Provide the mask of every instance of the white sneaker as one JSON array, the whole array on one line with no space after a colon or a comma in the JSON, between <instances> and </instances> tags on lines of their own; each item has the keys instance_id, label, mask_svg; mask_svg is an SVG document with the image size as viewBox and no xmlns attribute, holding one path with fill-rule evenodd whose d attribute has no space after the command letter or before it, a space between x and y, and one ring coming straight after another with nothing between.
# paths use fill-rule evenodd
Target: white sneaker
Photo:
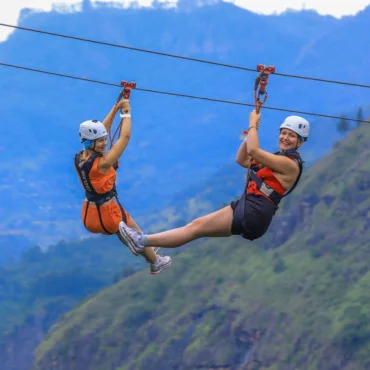
<instances>
[{"instance_id":1,"label":"white sneaker","mask_svg":"<svg viewBox=\"0 0 370 370\"><path fill-rule=\"evenodd\" d=\"M158 256L158 259L157 263L153 264L151 264L150 269L150 274L158 274L163 270L170 267L171 265L171 257L167 256Z\"/></svg>"},{"instance_id":2,"label":"white sneaker","mask_svg":"<svg viewBox=\"0 0 370 370\"><path fill-rule=\"evenodd\" d=\"M119 224L119 232L122 238L132 253L136 256L142 253L143 252L145 247L139 244L139 240L142 234L138 232L134 229L129 227L122 221Z\"/></svg>"}]
</instances>

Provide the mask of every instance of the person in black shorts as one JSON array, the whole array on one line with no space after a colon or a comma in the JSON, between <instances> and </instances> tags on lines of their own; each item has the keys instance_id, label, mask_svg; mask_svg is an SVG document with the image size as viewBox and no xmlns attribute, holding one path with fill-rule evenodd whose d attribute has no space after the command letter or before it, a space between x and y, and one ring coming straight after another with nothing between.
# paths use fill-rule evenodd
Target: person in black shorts
<instances>
[{"instance_id":1,"label":"person in black shorts","mask_svg":"<svg viewBox=\"0 0 370 370\"><path fill-rule=\"evenodd\" d=\"M237 163L248 169L247 182L241 197L222 209L194 220L185 226L154 234L147 235L127 226L122 220L119 225L119 232L133 254L142 253L145 247L152 246L159 246L163 248L174 248L179 247L193 240L203 237L228 237L232 235L239 235L248 240L255 240L264 235L268 229L275 213L282 198L292 191L299 181L302 171L302 160L297 150L308 138L310 126L307 120L299 116L288 116L281 125L278 140L280 151L275 153L268 152L260 148L257 130L260 122L260 115L253 110L249 118L249 128L247 136L239 148L236 159Z\"/></svg>"}]
</instances>

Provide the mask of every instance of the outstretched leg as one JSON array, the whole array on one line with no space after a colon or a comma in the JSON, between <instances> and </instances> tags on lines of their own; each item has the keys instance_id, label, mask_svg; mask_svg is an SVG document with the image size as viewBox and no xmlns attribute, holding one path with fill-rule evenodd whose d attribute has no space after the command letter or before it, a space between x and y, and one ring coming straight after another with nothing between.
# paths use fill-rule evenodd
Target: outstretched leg
<instances>
[{"instance_id":1,"label":"outstretched leg","mask_svg":"<svg viewBox=\"0 0 370 370\"><path fill-rule=\"evenodd\" d=\"M128 227L122 222L120 224L120 233L125 240L130 246L129 248L138 251L143 249L148 246L160 246L163 248L177 248L193 240L203 237L227 237L231 236L231 227L233 216L233 210L229 205L220 210L196 219L183 227L178 228L155 234L147 235L140 235L132 229Z\"/></svg>"},{"instance_id":2,"label":"outstretched leg","mask_svg":"<svg viewBox=\"0 0 370 370\"><path fill-rule=\"evenodd\" d=\"M178 228L155 234L147 235L144 241L145 245L157 246L158 245L165 248L174 248L179 247L193 240L203 237L227 237L231 236L231 227L233 214L233 210L229 205L220 210L194 220L183 227Z\"/></svg>"}]
</instances>

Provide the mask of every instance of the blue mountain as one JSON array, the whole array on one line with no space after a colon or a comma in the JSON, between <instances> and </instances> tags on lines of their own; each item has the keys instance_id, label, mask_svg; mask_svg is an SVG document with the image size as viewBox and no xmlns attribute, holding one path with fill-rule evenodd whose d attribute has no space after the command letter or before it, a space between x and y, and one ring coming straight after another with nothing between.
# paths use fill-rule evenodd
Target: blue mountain
<instances>
[{"instance_id":1,"label":"blue mountain","mask_svg":"<svg viewBox=\"0 0 370 370\"><path fill-rule=\"evenodd\" d=\"M367 24L370 18L370 7L353 17L339 19L319 15L313 11L287 12L281 15L261 16L224 2L189 8L189 2L181 2L177 9L165 9L159 5L152 9L140 8L117 9L109 5L91 6L86 0L80 13L57 12L43 13L25 10L20 19L21 26L153 50L253 68L259 63L275 65L278 72L366 83L370 78L370 72L366 67L369 50L353 46L368 44ZM103 119L121 91L117 88L11 68L1 67L0 74L4 94L0 106L0 113L6 129L0 147L3 158L0 165L3 174L0 190L1 232L21 235L34 243L47 245L63 238L76 239L86 234L80 222L80 214L83 192L73 168L73 154L81 148L78 137L78 126L83 120L93 118ZM132 138L127 151L122 155L118 186L122 203L134 217L150 215L167 206L183 190L200 186L219 169L233 162L242 129L247 128L250 107L185 98L136 90L132 92L133 126ZM0 47L0 62L18 65L118 84L123 79L136 81L138 88L165 91L249 103L253 103L253 87L256 73L129 50L17 30ZM355 117L358 108L363 107L366 114L369 99L367 89L277 76L270 77L268 106L338 115L345 114ZM312 122L312 136L303 152L311 163L327 152L340 137L336 130L337 120L304 115ZM290 113L264 109L261 127L261 145L269 151L276 148L279 123Z\"/></svg>"}]
</instances>

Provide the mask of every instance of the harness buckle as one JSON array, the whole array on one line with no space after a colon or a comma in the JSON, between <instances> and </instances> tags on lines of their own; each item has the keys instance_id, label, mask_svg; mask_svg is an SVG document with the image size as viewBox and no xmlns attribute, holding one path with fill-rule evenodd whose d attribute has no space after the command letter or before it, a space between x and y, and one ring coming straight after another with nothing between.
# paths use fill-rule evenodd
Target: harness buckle
<instances>
[{"instance_id":1,"label":"harness buckle","mask_svg":"<svg viewBox=\"0 0 370 370\"><path fill-rule=\"evenodd\" d=\"M270 196L274 191L273 189L264 182L262 182L261 186L259 188L260 191L268 197L270 197Z\"/></svg>"}]
</instances>

